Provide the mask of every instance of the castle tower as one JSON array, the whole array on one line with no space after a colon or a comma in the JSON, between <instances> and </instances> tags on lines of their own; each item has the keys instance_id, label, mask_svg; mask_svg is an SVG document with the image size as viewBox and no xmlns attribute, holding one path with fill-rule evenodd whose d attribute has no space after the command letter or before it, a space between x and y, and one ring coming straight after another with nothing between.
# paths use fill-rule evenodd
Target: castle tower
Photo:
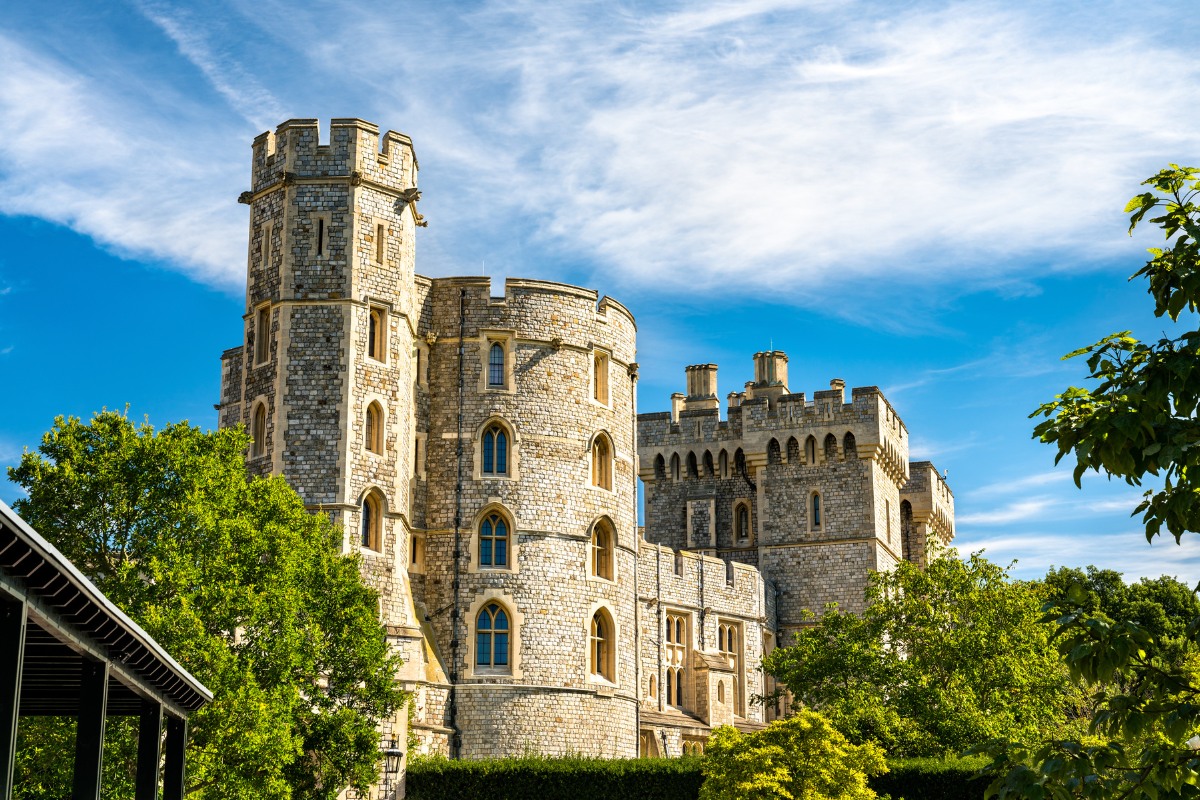
<instances>
[{"instance_id":1,"label":"castle tower","mask_svg":"<svg viewBox=\"0 0 1200 800\"><path fill-rule=\"evenodd\" d=\"M846 610L861 611L868 572L889 569L903 559L924 563L926 544L935 539L949 541L953 534L953 495L929 462L908 463L908 429L876 386L855 388L847 402L844 380L834 379L811 400L788 391L787 356L778 350L754 354L754 378L742 393L731 393L724 422L717 408L690 404L699 368L687 367L689 396L683 409L639 415L639 473L645 484L646 539L672 547L713 554L727 561L754 565L776 590L777 627L781 637L804 623L807 610L820 614L829 601Z\"/></svg>"},{"instance_id":2,"label":"castle tower","mask_svg":"<svg viewBox=\"0 0 1200 800\"><path fill-rule=\"evenodd\" d=\"M356 119L332 119L328 144L321 144L316 119L292 119L253 140L251 186L238 200L250 206L244 345L222 354L221 427L243 423L254 440L246 462L250 473L283 475L312 511L321 510L344 530L344 550L361 552L364 575L382 597L381 616L394 646L407 655L419 651L420 634L407 581L413 465L413 387L416 371L413 287L415 228L423 222L415 209L417 164L409 137L389 131L381 137L376 125Z\"/></svg>"}]
</instances>

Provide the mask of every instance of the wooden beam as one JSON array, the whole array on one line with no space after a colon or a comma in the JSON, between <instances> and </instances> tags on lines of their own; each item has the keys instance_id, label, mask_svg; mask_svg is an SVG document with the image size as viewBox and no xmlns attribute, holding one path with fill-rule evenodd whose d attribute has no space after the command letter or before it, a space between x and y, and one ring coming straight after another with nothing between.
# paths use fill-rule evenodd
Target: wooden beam
<instances>
[{"instance_id":1,"label":"wooden beam","mask_svg":"<svg viewBox=\"0 0 1200 800\"><path fill-rule=\"evenodd\" d=\"M99 800L100 796L104 738L107 707L108 681L108 663L95 661L84 658L81 665L80 704L77 726L73 790L73 800Z\"/></svg>"},{"instance_id":2,"label":"wooden beam","mask_svg":"<svg viewBox=\"0 0 1200 800\"><path fill-rule=\"evenodd\" d=\"M184 800L185 763L185 754L187 734L187 721L183 719L168 715L163 787L163 800Z\"/></svg>"},{"instance_id":3,"label":"wooden beam","mask_svg":"<svg viewBox=\"0 0 1200 800\"><path fill-rule=\"evenodd\" d=\"M152 700L143 700L139 724L138 744L135 787L135 800L159 800L159 772L161 757L162 723L162 704Z\"/></svg>"},{"instance_id":4,"label":"wooden beam","mask_svg":"<svg viewBox=\"0 0 1200 800\"><path fill-rule=\"evenodd\" d=\"M12 800L22 673L23 669L25 636L27 621L27 605L21 601L2 601L0 605L0 800Z\"/></svg>"}]
</instances>

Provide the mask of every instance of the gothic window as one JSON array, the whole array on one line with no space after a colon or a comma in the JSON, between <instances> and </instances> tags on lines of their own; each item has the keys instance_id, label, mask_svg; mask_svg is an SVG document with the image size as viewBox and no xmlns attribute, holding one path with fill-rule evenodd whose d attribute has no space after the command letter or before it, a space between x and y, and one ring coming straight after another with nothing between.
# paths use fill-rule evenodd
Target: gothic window
<instances>
[{"instance_id":1,"label":"gothic window","mask_svg":"<svg viewBox=\"0 0 1200 800\"><path fill-rule=\"evenodd\" d=\"M745 544L749 541L751 533L750 508L749 503L745 502L740 502L735 507L734 515L735 519L735 531L736 539L739 544Z\"/></svg>"},{"instance_id":2,"label":"gothic window","mask_svg":"<svg viewBox=\"0 0 1200 800\"><path fill-rule=\"evenodd\" d=\"M505 386L505 351L502 342L493 342L489 348L488 367L488 386L493 388Z\"/></svg>"},{"instance_id":3,"label":"gothic window","mask_svg":"<svg viewBox=\"0 0 1200 800\"><path fill-rule=\"evenodd\" d=\"M719 454L718 460L719 472L721 478L729 478L729 472L728 455L726 450L722 449Z\"/></svg>"},{"instance_id":4,"label":"gothic window","mask_svg":"<svg viewBox=\"0 0 1200 800\"><path fill-rule=\"evenodd\" d=\"M781 449L779 443L776 439L772 438L768 445L768 463L772 465L777 465L781 463Z\"/></svg>"},{"instance_id":5,"label":"gothic window","mask_svg":"<svg viewBox=\"0 0 1200 800\"><path fill-rule=\"evenodd\" d=\"M383 454L383 412L378 402L371 402L368 406L366 413L365 436L365 445L367 450L376 454Z\"/></svg>"},{"instance_id":6,"label":"gothic window","mask_svg":"<svg viewBox=\"0 0 1200 800\"><path fill-rule=\"evenodd\" d=\"M856 439L853 433L847 432L844 437L843 442L844 457L847 459L857 459L857 450Z\"/></svg>"},{"instance_id":7,"label":"gothic window","mask_svg":"<svg viewBox=\"0 0 1200 800\"><path fill-rule=\"evenodd\" d=\"M266 452L267 413L265 404L259 403L255 408L252 421L252 437L251 458L257 458L263 456Z\"/></svg>"},{"instance_id":8,"label":"gothic window","mask_svg":"<svg viewBox=\"0 0 1200 800\"><path fill-rule=\"evenodd\" d=\"M815 491L811 493L809 501L809 516L810 530L815 531L821 530L823 526L823 516L822 499L819 493Z\"/></svg>"},{"instance_id":9,"label":"gothic window","mask_svg":"<svg viewBox=\"0 0 1200 800\"><path fill-rule=\"evenodd\" d=\"M593 354L593 398L598 402L605 405L609 405L609 356L596 350Z\"/></svg>"},{"instance_id":10,"label":"gothic window","mask_svg":"<svg viewBox=\"0 0 1200 800\"><path fill-rule=\"evenodd\" d=\"M492 602L485 606L478 614L476 620L476 638L475 667L480 668L506 671L510 668L509 649L510 624L508 613L498 603Z\"/></svg>"},{"instance_id":11,"label":"gothic window","mask_svg":"<svg viewBox=\"0 0 1200 800\"><path fill-rule=\"evenodd\" d=\"M596 611L591 619L589 643L589 658L590 670L593 676L602 678L615 684L614 634L615 630L612 619L607 610L601 608Z\"/></svg>"},{"instance_id":12,"label":"gothic window","mask_svg":"<svg viewBox=\"0 0 1200 800\"><path fill-rule=\"evenodd\" d=\"M833 434L829 434L825 437L824 444L824 455L826 462L834 462L837 458L837 439Z\"/></svg>"},{"instance_id":13,"label":"gothic window","mask_svg":"<svg viewBox=\"0 0 1200 800\"><path fill-rule=\"evenodd\" d=\"M497 512L492 512L485 516L480 525L479 532L479 564L480 568L497 569L507 569L509 565L509 524L506 519Z\"/></svg>"},{"instance_id":14,"label":"gothic window","mask_svg":"<svg viewBox=\"0 0 1200 800\"><path fill-rule=\"evenodd\" d=\"M613 567L614 555L614 537L611 525L607 520L599 520L593 528L591 538L591 576L608 580L613 580L614 571Z\"/></svg>"},{"instance_id":15,"label":"gothic window","mask_svg":"<svg viewBox=\"0 0 1200 800\"><path fill-rule=\"evenodd\" d=\"M668 705L683 708L684 704L684 686L686 667L687 641L687 618L683 614L667 612L666 617L666 701Z\"/></svg>"},{"instance_id":16,"label":"gothic window","mask_svg":"<svg viewBox=\"0 0 1200 800\"><path fill-rule=\"evenodd\" d=\"M694 452L689 452L687 456L687 477L691 479L698 478L698 469L696 456Z\"/></svg>"},{"instance_id":17,"label":"gothic window","mask_svg":"<svg viewBox=\"0 0 1200 800\"><path fill-rule=\"evenodd\" d=\"M613 454L611 442L606 434L600 433L594 439L591 448L592 463L591 472L591 482L593 486L608 490L612 490L612 468Z\"/></svg>"},{"instance_id":18,"label":"gothic window","mask_svg":"<svg viewBox=\"0 0 1200 800\"><path fill-rule=\"evenodd\" d=\"M361 509L361 519L360 542L362 547L377 551L381 551L382 535L382 504L376 491L372 490L363 499Z\"/></svg>"},{"instance_id":19,"label":"gothic window","mask_svg":"<svg viewBox=\"0 0 1200 800\"><path fill-rule=\"evenodd\" d=\"M707 477L711 477L715 475L713 457L710 451L705 451L703 460L705 476Z\"/></svg>"},{"instance_id":20,"label":"gothic window","mask_svg":"<svg viewBox=\"0 0 1200 800\"><path fill-rule=\"evenodd\" d=\"M509 436L507 430L498 421L490 425L485 429L482 440L482 450L481 471L483 475L508 475L508 448Z\"/></svg>"},{"instance_id":21,"label":"gothic window","mask_svg":"<svg viewBox=\"0 0 1200 800\"><path fill-rule=\"evenodd\" d=\"M794 437L789 437L787 444L787 458L789 463L798 463L800 459L800 450L798 440Z\"/></svg>"},{"instance_id":22,"label":"gothic window","mask_svg":"<svg viewBox=\"0 0 1200 800\"><path fill-rule=\"evenodd\" d=\"M254 333L255 339L254 345L255 365L262 364L268 360L270 351L270 314L271 310L269 305L261 305L256 312Z\"/></svg>"},{"instance_id":23,"label":"gothic window","mask_svg":"<svg viewBox=\"0 0 1200 800\"><path fill-rule=\"evenodd\" d=\"M807 439L805 445L805 460L808 465L814 465L816 461L817 446L815 437L810 435Z\"/></svg>"},{"instance_id":24,"label":"gothic window","mask_svg":"<svg viewBox=\"0 0 1200 800\"><path fill-rule=\"evenodd\" d=\"M371 306L369 314L368 337L368 357L381 362L386 361L386 340L387 328L386 311L383 307Z\"/></svg>"},{"instance_id":25,"label":"gothic window","mask_svg":"<svg viewBox=\"0 0 1200 800\"><path fill-rule=\"evenodd\" d=\"M671 479L676 481L680 480L680 461L678 453L672 455L670 473Z\"/></svg>"},{"instance_id":26,"label":"gothic window","mask_svg":"<svg viewBox=\"0 0 1200 800\"><path fill-rule=\"evenodd\" d=\"M654 466L655 478L658 480L665 480L666 476L666 469L665 460L660 453L655 459Z\"/></svg>"},{"instance_id":27,"label":"gothic window","mask_svg":"<svg viewBox=\"0 0 1200 800\"><path fill-rule=\"evenodd\" d=\"M746 475L746 464L743 449L739 448L735 451L734 458L734 470L736 475L740 477Z\"/></svg>"},{"instance_id":28,"label":"gothic window","mask_svg":"<svg viewBox=\"0 0 1200 800\"><path fill-rule=\"evenodd\" d=\"M733 673L732 692L733 709L735 714L741 715L745 713L742 702L741 688L743 679L743 653L741 645L741 627L739 623L725 620L720 620L718 624L718 650L725 659Z\"/></svg>"}]
</instances>

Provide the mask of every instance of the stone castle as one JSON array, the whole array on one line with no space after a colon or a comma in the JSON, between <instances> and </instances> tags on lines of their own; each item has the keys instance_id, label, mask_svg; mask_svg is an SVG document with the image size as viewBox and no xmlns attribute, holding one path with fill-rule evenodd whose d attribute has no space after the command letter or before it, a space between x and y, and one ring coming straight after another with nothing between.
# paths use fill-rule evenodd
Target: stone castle
<instances>
[{"instance_id":1,"label":"stone castle","mask_svg":"<svg viewBox=\"0 0 1200 800\"><path fill-rule=\"evenodd\" d=\"M244 343L222 354L221 426L245 425L254 440L246 460L251 473L284 475L311 508L326 513L345 530L344 548L360 553L365 577L379 592L389 639L406 661L398 678L414 695L414 710L385 726L383 740L405 741L410 723L421 750L468 758L532 752L625 757L699 751L713 726L761 727L777 710L754 699L770 690L758 666L763 655L828 602L859 610L868 572L923 558L927 542L953 536L953 494L929 462L908 462L909 432L877 387L846 389L837 379L811 399L788 391L786 355L775 350L754 355L754 380L728 398L723 420L714 364L687 367L687 392L671 396L671 412L636 414L636 324L625 305L588 289L538 280L508 280L497 297L487 278L428 278L415 274L415 231L425 223L418 209L417 162L411 139L357 119L334 119L322 145L316 120L290 120L254 140L251 187L239 199L250 206ZM638 528L638 480L644 483L644 532Z\"/></svg>"}]
</instances>

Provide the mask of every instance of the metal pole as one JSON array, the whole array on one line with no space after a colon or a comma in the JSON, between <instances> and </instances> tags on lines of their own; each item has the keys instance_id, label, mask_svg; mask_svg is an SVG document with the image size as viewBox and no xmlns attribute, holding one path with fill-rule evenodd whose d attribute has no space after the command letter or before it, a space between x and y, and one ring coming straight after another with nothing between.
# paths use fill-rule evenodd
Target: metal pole
<instances>
[{"instance_id":1,"label":"metal pole","mask_svg":"<svg viewBox=\"0 0 1200 800\"><path fill-rule=\"evenodd\" d=\"M162 710L160 703L152 700L143 700L139 722L138 745L136 767L135 792L135 800L159 800L159 772L161 756Z\"/></svg>"},{"instance_id":2,"label":"metal pole","mask_svg":"<svg viewBox=\"0 0 1200 800\"><path fill-rule=\"evenodd\" d=\"M99 800L100 796L104 738L107 706L108 678L109 663L84 659L82 663L74 765L73 800Z\"/></svg>"}]
</instances>

